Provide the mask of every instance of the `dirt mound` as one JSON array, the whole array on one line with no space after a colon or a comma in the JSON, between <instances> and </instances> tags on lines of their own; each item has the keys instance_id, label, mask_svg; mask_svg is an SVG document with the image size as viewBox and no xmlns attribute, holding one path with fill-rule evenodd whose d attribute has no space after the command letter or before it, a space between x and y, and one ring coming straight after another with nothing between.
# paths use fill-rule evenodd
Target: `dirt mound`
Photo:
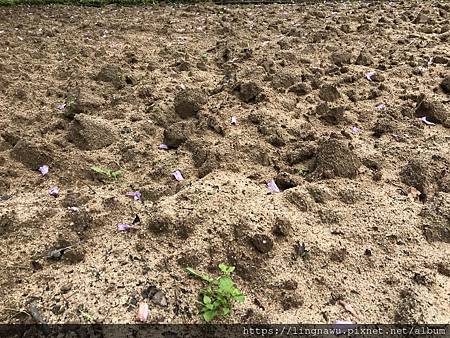
<instances>
[{"instance_id":1,"label":"dirt mound","mask_svg":"<svg viewBox=\"0 0 450 338\"><path fill-rule=\"evenodd\" d=\"M193 130L192 124L188 121L182 121L175 123L170 126L164 130L164 136L163 143L172 148L177 148L181 145L188 140L189 137L192 133L192 128Z\"/></svg>"},{"instance_id":2,"label":"dirt mound","mask_svg":"<svg viewBox=\"0 0 450 338\"><path fill-rule=\"evenodd\" d=\"M323 141L319 144L315 161L315 168L313 174L314 178L326 178L328 179L337 177L348 178L354 178L358 175L358 170L361 164L360 160L358 158L348 146L341 140L330 138L330 139Z\"/></svg>"},{"instance_id":3,"label":"dirt mound","mask_svg":"<svg viewBox=\"0 0 450 338\"><path fill-rule=\"evenodd\" d=\"M91 114L99 110L104 103L103 99L84 91L77 89L74 94L69 94L66 99L66 103L63 111L64 115L70 119L73 119L76 114Z\"/></svg>"},{"instance_id":4,"label":"dirt mound","mask_svg":"<svg viewBox=\"0 0 450 338\"><path fill-rule=\"evenodd\" d=\"M342 52L334 52L331 56L331 60L335 65L340 66L341 66L352 63L352 54L349 52L344 52L346 51Z\"/></svg>"},{"instance_id":5,"label":"dirt mound","mask_svg":"<svg viewBox=\"0 0 450 338\"><path fill-rule=\"evenodd\" d=\"M278 72L272 76L272 80L271 80L273 88L279 90L284 91L292 87L297 83L299 82L300 78L294 74L289 73L285 72Z\"/></svg>"},{"instance_id":6,"label":"dirt mound","mask_svg":"<svg viewBox=\"0 0 450 338\"><path fill-rule=\"evenodd\" d=\"M355 62L358 65L365 66L369 66L373 64L373 59L369 53L362 51L361 51L357 58Z\"/></svg>"},{"instance_id":7,"label":"dirt mound","mask_svg":"<svg viewBox=\"0 0 450 338\"><path fill-rule=\"evenodd\" d=\"M424 218L423 225L424 233L427 239L431 241L441 241L445 242L450 243L450 194L441 192L436 194L427 206L425 206L421 213Z\"/></svg>"},{"instance_id":8,"label":"dirt mound","mask_svg":"<svg viewBox=\"0 0 450 338\"><path fill-rule=\"evenodd\" d=\"M124 87L125 83L125 78L120 68L116 65L104 65L100 70L94 77L94 80L101 82L105 82L113 84L117 89Z\"/></svg>"},{"instance_id":9,"label":"dirt mound","mask_svg":"<svg viewBox=\"0 0 450 338\"><path fill-rule=\"evenodd\" d=\"M438 156L430 159L423 158L410 160L400 171L400 175L402 182L417 189L421 193L420 197L423 201L433 196L437 191L444 191L448 192L448 182L450 174L448 170L449 165L449 161Z\"/></svg>"},{"instance_id":10,"label":"dirt mound","mask_svg":"<svg viewBox=\"0 0 450 338\"><path fill-rule=\"evenodd\" d=\"M342 97L341 96L341 95L335 86L329 85L325 85L323 86L322 86L319 93L319 97L323 100L328 102L332 102L337 100Z\"/></svg>"},{"instance_id":11,"label":"dirt mound","mask_svg":"<svg viewBox=\"0 0 450 338\"><path fill-rule=\"evenodd\" d=\"M12 157L19 162L25 165L29 168L33 170L37 170L40 166L45 165L52 163L52 158L48 151L47 151L41 146L36 145L36 142L29 140L19 140L15 145L11 153Z\"/></svg>"},{"instance_id":12,"label":"dirt mound","mask_svg":"<svg viewBox=\"0 0 450 338\"><path fill-rule=\"evenodd\" d=\"M448 76L444 78L440 84L440 86L445 93L450 94L450 76Z\"/></svg>"},{"instance_id":13,"label":"dirt mound","mask_svg":"<svg viewBox=\"0 0 450 338\"><path fill-rule=\"evenodd\" d=\"M181 91L177 93L174 100L174 104L175 110L178 115L183 118L195 117L206 102L206 99L203 94L199 90L195 89L187 89Z\"/></svg>"},{"instance_id":14,"label":"dirt mound","mask_svg":"<svg viewBox=\"0 0 450 338\"><path fill-rule=\"evenodd\" d=\"M263 91L261 87L257 84L254 82L247 82L245 83L239 83L234 89L237 93L239 97L243 102L248 103L255 103L264 99Z\"/></svg>"},{"instance_id":15,"label":"dirt mound","mask_svg":"<svg viewBox=\"0 0 450 338\"><path fill-rule=\"evenodd\" d=\"M299 83L292 85L289 89L288 87L288 91L296 94L300 96L303 96L309 94L312 90L311 86L309 84L305 83Z\"/></svg>"},{"instance_id":16,"label":"dirt mound","mask_svg":"<svg viewBox=\"0 0 450 338\"><path fill-rule=\"evenodd\" d=\"M92 150L104 148L112 144L118 140L116 135L111 126L109 126L108 122L100 118L93 117L85 114L77 114L71 123L68 130L68 140L81 149L86 150Z\"/></svg>"},{"instance_id":17,"label":"dirt mound","mask_svg":"<svg viewBox=\"0 0 450 338\"><path fill-rule=\"evenodd\" d=\"M321 119L330 124L336 125L342 122L343 122L344 118L345 107L341 106L330 107L328 103L326 102L319 104L316 108L316 113L319 117Z\"/></svg>"},{"instance_id":18,"label":"dirt mound","mask_svg":"<svg viewBox=\"0 0 450 338\"><path fill-rule=\"evenodd\" d=\"M424 96L422 96L418 99L418 103L416 107L416 116L421 117L426 117L430 122L443 124L445 126L450 126L450 112L446 106L442 102L433 101L429 99Z\"/></svg>"}]
</instances>

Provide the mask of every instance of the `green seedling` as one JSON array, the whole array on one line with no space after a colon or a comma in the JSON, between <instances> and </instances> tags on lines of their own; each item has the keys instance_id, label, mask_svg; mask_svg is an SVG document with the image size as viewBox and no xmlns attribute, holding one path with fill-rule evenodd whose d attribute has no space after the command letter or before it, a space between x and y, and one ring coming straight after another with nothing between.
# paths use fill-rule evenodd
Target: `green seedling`
<instances>
[{"instance_id":1,"label":"green seedling","mask_svg":"<svg viewBox=\"0 0 450 338\"><path fill-rule=\"evenodd\" d=\"M161 107L157 105L153 106L151 108L154 113L162 113L163 111Z\"/></svg>"},{"instance_id":2,"label":"green seedling","mask_svg":"<svg viewBox=\"0 0 450 338\"><path fill-rule=\"evenodd\" d=\"M240 303L244 303L245 297L239 289L235 287L235 284L231 277L231 273L235 270L235 266L228 266L224 264L219 264L218 268L221 270L222 274L219 278L213 278L207 275L203 275L198 273L191 268L186 268L187 272L196 277L204 281L208 284L206 289L201 290L200 294L201 298L201 302L203 306L202 310L202 314L205 321L209 322L218 317L224 318L230 314L234 300Z\"/></svg>"},{"instance_id":3,"label":"green seedling","mask_svg":"<svg viewBox=\"0 0 450 338\"><path fill-rule=\"evenodd\" d=\"M301 168L297 170L298 175L299 175L304 177L305 176L309 173L309 170L307 169Z\"/></svg>"},{"instance_id":4,"label":"green seedling","mask_svg":"<svg viewBox=\"0 0 450 338\"><path fill-rule=\"evenodd\" d=\"M69 108L73 105L74 105L77 100L78 99L74 96L68 96L66 99L66 107Z\"/></svg>"},{"instance_id":5,"label":"green seedling","mask_svg":"<svg viewBox=\"0 0 450 338\"><path fill-rule=\"evenodd\" d=\"M85 306L81 304L78 308L78 311L85 321L89 323L94 323L95 321L94 317L88 311L85 307Z\"/></svg>"},{"instance_id":6,"label":"green seedling","mask_svg":"<svg viewBox=\"0 0 450 338\"><path fill-rule=\"evenodd\" d=\"M108 178L117 179L123 175L123 171L119 170L118 171L114 171L111 169L98 167L96 166L92 166L90 169L96 173L107 176Z\"/></svg>"}]
</instances>

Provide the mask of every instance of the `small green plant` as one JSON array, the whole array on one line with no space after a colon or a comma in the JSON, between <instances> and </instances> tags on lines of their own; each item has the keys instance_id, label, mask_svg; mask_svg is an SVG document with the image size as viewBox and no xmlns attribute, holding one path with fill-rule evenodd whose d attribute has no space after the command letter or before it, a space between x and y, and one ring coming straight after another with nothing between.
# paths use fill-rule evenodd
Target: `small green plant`
<instances>
[{"instance_id":1,"label":"small green plant","mask_svg":"<svg viewBox=\"0 0 450 338\"><path fill-rule=\"evenodd\" d=\"M71 95L66 98L66 103L65 103L67 108L68 108L75 104L77 100L76 96L73 96Z\"/></svg>"},{"instance_id":2,"label":"small green plant","mask_svg":"<svg viewBox=\"0 0 450 338\"><path fill-rule=\"evenodd\" d=\"M96 173L107 176L108 178L117 179L123 175L123 171L120 170L114 171L111 169L98 167L96 166L92 166L90 169Z\"/></svg>"},{"instance_id":3,"label":"small green plant","mask_svg":"<svg viewBox=\"0 0 450 338\"><path fill-rule=\"evenodd\" d=\"M208 283L206 289L201 290L200 296L202 305L203 305L202 312L204 320L208 322L217 317L225 317L229 315L234 301L241 303L244 303L245 297L239 289L235 287L235 284L231 277L231 273L235 270L235 266L228 266L224 264L219 264L218 268L221 270L222 274L219 278L213 278L207 275L202 275L198 273L191 268L186 268L187 272L199 278Z\"/></svg>"},{"instance_id":4,"label":"small green plant","mask_svg":"<svg viewBox=\"0 0 450 338\"><path fill-rule=\"evenodd\" d=\"M79 313L83 318L86 322L90 323L94 323L95 321L94 317L88 311L86 307L82 304L81 303L78 307L78 311Z\"/></svg>"},{"instance_id":5,"label":"small green plant","mask_svg":"<svg viewBox=\"0 0 450 338\"><path fill-rule=\"evenodd\" d=\"M305 176L309 173L309 170L307 169L301 168L297 170L298 175L299 175L304 177Z\"/></svg>"}]
</instances>

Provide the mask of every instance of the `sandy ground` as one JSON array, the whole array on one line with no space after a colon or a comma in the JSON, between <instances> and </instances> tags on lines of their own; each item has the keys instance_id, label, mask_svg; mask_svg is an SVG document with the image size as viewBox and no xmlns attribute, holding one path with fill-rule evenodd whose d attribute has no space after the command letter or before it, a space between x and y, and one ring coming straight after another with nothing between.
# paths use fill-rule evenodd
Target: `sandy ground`
<instances>
[{"instance_id":1,"label":"sandy ground","mask_svg":"<svg viewBox=\"0 0 450 338\"><path fill-rule=\"evenodd\" d=\"M185 272L186 266L216 276L219 262L236 266L234 281L247 297L222 323L330 323L338 319L361 323L450 323L450 104L450 4L443 2L399 2L290 5L118 7L86 8L64 6L0 8L0 319L2 323L42 322L55 323L135 323L138 304L148 302L150 323L201 323L198 295L203 285ZM123 175L115 180L93 172L91 165L122 171ZM134 223L132 230L117 232L118 223ZM135 201L125 193L139 190L142 199ZM266 184L273 180L281 192L271 192ZM177 181L171 173L179 169L185 180ZM51 196L48 189L58 186L59 196ZM37 170L45 164L50 168L45 176Z\"/></svg>"}]
</instances>

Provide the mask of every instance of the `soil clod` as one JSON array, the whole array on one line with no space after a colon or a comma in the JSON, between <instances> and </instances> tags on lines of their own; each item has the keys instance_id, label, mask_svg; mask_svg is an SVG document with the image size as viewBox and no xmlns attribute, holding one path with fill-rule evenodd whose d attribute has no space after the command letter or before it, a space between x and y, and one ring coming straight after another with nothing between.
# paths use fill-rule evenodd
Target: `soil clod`
<instances>
[{"instance_id":1,"label":"soil clod","mask_svg":"<svg viewBox=\"0 0 450 338\"><path fill-rule=\"evenodd\" d=\"M373 60L369 53L362 51L361 51L357 58L355 62L357 65L368 66L370 66L372 63L373 65Z\"/></svg>"},{"instance_id":2,"label":"soil clod","mask_svg":"<svg viewBox=\"0 0 450 338\"><path fill-rule=\"evenodd\" d=\"M450 94L450 76L448 76L444 78L440 84L440 86L445 93Z\"/></svg>"},{"instance_id":3,"label":"soil clod","mask_svg":"<svg viewBox=\"0 0 450 338\"><path fill-rule=\"evenodd\" d=\"M343 121L344 117L345 107L342 106L330 107L327 102L322 102L324 103L319 104L316 109L316 114L318 114L320 118L330 124L335 125L336 125Z\"/></svg>"},{"instance_id":4,"label":"soil clod","mask_svg":"<svg viewBox=\"0 0 450 338\"><path fill-rule=\"evenodd\" d=\"M319 93L319 97L324 101L328 102L332 102L337 100L342 97L341 96L341 95L335 86L329 85L325 85L323 86L322 86Z\"/></svg>"},{"instance_id":5,"label":"soil clod","mask_svg":"<svg viewBox=\"0 0 450 338\"><path fill-rule=\"evenodd\" d=\"M336 177L351 178L356 178L361 162L349 147L343 142L336 139L329 139L320 143L316 156L315 169L312 176L319 178L332 178Z\"/></svg>"},{"instance_id":6,"label":"soil clod","mask_svg":"<svg viewBox=\"0 0 450 338\"><path fill-rule=\"evenodd\" d=\"M450 124L450 110L446 108L444 104L430 99L423 96L419 97L415 112L417 117L426 117L429 122L438 123L448 125Z\"/></svg>"},{"instance_id":7,"label":"soil clod","mask_svg":"<svg viewBox=\"0 0 450 338\"><path fill-rule=\"evenodd\" d=\"M92 150L104 148L112 144L117 141L117 136L112 130L107 121L100 118L96 118L83 114L77 114L71 123L69 128L68 139L78 147L83 150Z\"/></svg>"},{"instance_id":8,"label":"soil clod","mask_svg":"<svg viewBox=\"0 0 450 338\"><path fill-rule=\"evenodd\" d=\"M285 237L289 235L290 234L292 230L292 226L290 220L286 218L278 218L275 225L272 230L272 233L277 236Z\"/></svg>"},{"instance_id":9,"label":"soil clod","mask_svg":"<svg viewBox=\"0 0 450 338\"><path fill-rule=\"evenodd\" d=\"M292 85L289 89L288 87L288 92L291 92L299 96L303 96L309 94L312 90L311 86L309 84L305 83L299 83Z\"/></svg>"},{"instance_id":10,"label":"soil clod","mask_svg":"<svg viewBox=\"0 0 450 338\"><path fill-rule=\"evenodd\" d=\"M290 174L286 172L281 172L276 176L275 181L276 185L282 190L285 190L290 189L296 187L299 183L298 179L297 179Z\"/></svg>"},{"instance_id":11,"label":"soil clod","mask_svg":"<svg viewBox=\"0 0 450 338\"><path fill-rule=\"evenodd\" d=\"M248 103L255 103L261 101L264 97L262 88L254 82L247 82L243 83L239 83L233 90L237 91L239 97L243 102Z\"/></svg>"},{"instance_id":12,"label":"soil clod","mask_svg":"<svg viewBox=\"0 0 450 338\"><path fill-rule=\"evenodd\" d=\"M267 253L271 251L273 247L273 240L269 237L267 235L261 234L256 234L251 238L251 242L253 246L258 252L263 253Z\"/></svg>"},{"instance_id":13,"label":"soil clod","mask_svg":"<svg viewBox=\"0 0 450 338\"><path fill-rule=\"evenodd\" d=\"M438 192L430 202L425 205L421 213L423 217L423 228L425 237L430 241L440 241L450 243L450 193Z\"/></svg>"},{"instance_id":14,"label":"soil clod","mask_svg":"<svg viewBox=\"0 0 450 338\"><path fill-rule=\"evenodd\" d=\"M174 102L175 111L181 118L185 118L196 117L198 113L206 102L206 99L204 95L200 90L196 89L186 89L177 93L175 97Z\"/></svg>"},{"instance_id":15,"label":"soil clod","mask_svg":"<svg viewBox=\"0 0 450 338\"><path fill-rule=\"evenodd\" d=\"M41 147L27 140L19 140L12 150L11 154L14 159L20 162L29 168L33 170L37 170L41 166L45 164L49 165L52 161L52 158L49 153Z\"/></svg>"},{"instance_id":16,"label":"soil clod","mask_svg":"<svg viewBox=\"0 0 450 338\"><path fill-rule=\"evenodd\" d=\"M331 55L331 59L334 64L338 66L341 66L352 63L351 62L352 56L352 54L348 52L343 51L345 52L336 52Z\"/></svg>"},{"instance_id":17,"label":"soil clod","mask_svg":"<svg viewBox=\"0 0 450 338\"><path fill-rule=\"evenodd\" d=\"M119 89L124 87L125 81L124 75L123 75L121 70L118 66L114 65L104 65L93 79L97 80L95 81L112 83L115 87Z\"/></svg>"},{"instance_id":18,"label":"soil clod","mask_svg":"<svg viewBox=\"0 0 450 338\"><path fill-rule=\"evenodd\" d=\"M187 141L191 133L191 128L190 124L185 121L181 121L171 125L164 130L164 138L163 143L167 145L168 147L173 148L177 148Z\"/></svg>"}]
</instances>

